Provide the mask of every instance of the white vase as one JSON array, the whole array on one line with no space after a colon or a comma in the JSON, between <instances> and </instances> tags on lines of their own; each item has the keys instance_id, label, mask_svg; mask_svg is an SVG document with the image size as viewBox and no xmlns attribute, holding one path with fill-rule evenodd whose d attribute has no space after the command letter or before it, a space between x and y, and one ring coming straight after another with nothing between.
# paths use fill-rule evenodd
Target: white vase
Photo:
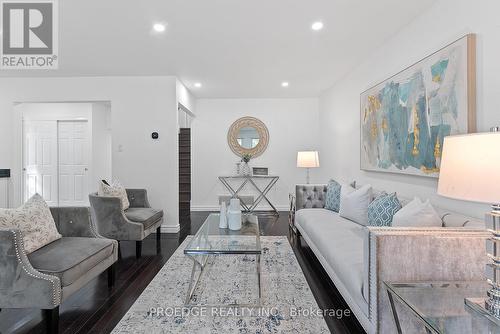
<instances>
[{"instance_id":1,"label":"white vase","mask_svg":"<svg viewBox=\"0 0 500 334\"><path fill-rule=\"evenodd\" d=\"M240 200L238 199L234 199L234 198L230 200L230 205L227 214L228 226L230 230L240 230L242 225L242 215L240 205Z\"/></svg>"},{"instance_id":2,"label":"white vase","mask_svg":"<svg viewBox=\"0 0 500 334\"><path fill-rule=\"evenodd\" d=\"M219 228L228 228L227 213L226 203L224 202L222 202L220 209L220 217Z\"/></svg>"},{"instance_id":3,"label":"white vase","mask_svg":"<svg viewBox=\"0 0 500 334\"><path fill-rule=\"evenodd\" d=\"M240 200L237 198L231 198L230 201L229 210L238 211L242 212L241 211L240 204Z\"/></svg>"}]
</instances>

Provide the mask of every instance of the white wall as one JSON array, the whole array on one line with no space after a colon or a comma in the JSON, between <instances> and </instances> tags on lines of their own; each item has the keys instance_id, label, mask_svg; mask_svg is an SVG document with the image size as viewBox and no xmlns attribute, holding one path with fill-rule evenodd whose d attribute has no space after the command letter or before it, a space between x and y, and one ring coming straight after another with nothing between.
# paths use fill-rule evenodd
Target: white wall
<instances>
[{"instance_id":1,"label":"white wall","mask_svg":"<svg viewBox=\"0 0 500 334\"><path fill-rule=\"evenodd\" d=\"M15 112L21 112L23 120L68 120L83 119L88 120L91 124L92 114L92 103L20 103L15 106Z\"/></svg>"},{"instance_id":2,"label":"white wall","mask_svg":"<svg viewBox=\"0 0 500 334\"><path fill-rule=\"evenodd\" d=\"M70 78L0 78L0 165L13 170L13 181L19 186L21 166L14 158L15 154L11 143L14 137L21 137L20 122L13 111L15 102L68 102L91 101L111 101L112 135L113 140L112 159L112 175L128 187L142 187L147 188L152 206L165 210L164 232L178 232L178 173L177 150L177 98L175 77L72 77ZM20 187L16 186L14 198L16 204L20 203ZM159 140L151 140L151 134L154 130L160 133Z\"/></svg>"},{"instance_id":3,"label":"white wall","mask_svg":"<svg viewBox=\"0 0 500 334\"><path fill-rule=\"evenodd\" d=\"M90 190L92 192L96 192L101 180L112 180L112 135L111 112L111 107L109 103L92 103L92 174L93 181L92 179Z\"/></svg>"},{"instance_id":4,"label":"white wall","mask_svg":"<svg viewBox=\"0 0 500 334\"><path fill-rule=\"evenodd\" d=\"M348 180L354 178L363 183L370 183L374 186L397 192L404 196L416 195L430 199L439 206L481 218L489 206L452 200L439 197L436 193L438 179L361 171L359 157L359 101L361 92L396 73L402 69L466 34L472 32L477 34L477 119L478 131L487 131L491 126L500 125L500 24L497 16L500 9L500 2L493 0L443 0L438 2L425 13L412 22L391 39L382 44L361 64L320 97L320 111L321 137L323 157L322 180L332 177Z\"/></svg>"},{"instance_id":5,"label":"white wall","mask_svg":"<svg viewBox=\"0 0 500 334\"><path fill-rule=\"evenodd\" d=\"M176 90L177 102L183 105L183 107L190 111L190 112L195 113L195 108L196 100L189 90L185 87L183 83L177 79L176 80Z\"/></svg>"},{"instance_id":6,"label":"white wall","mask_svg":"<svg viewBox=\"0 0 500 334\"><path fill-rule=\"evenodd\" d=\"M192 209L196 210L213 209L218 206L218 196L229 194L218 180L218 176L225 175L234 175L236 171L235 163L241 160L230 149L227 142L227 133L232 123L240 117L251 116L258 118L265 123L269 130L270 138L268 147L264 154L250 162L251 167L268 167L271 174L281 176L275 188L271 191L269 196L273 203L283 210L288 210L288 193L294 189L294 184L305 182L305 170L296 168L296 155L299 150L318 149L319 137L318 99L312 98L306 99L198 99L196 106L196 116L192 124ZM311 170L311 182L320 181L318 170ZM255 194L247 190L241 194ZM320 162L322 157L322 152L320 152Z\"/></svg>"}]
</instances>

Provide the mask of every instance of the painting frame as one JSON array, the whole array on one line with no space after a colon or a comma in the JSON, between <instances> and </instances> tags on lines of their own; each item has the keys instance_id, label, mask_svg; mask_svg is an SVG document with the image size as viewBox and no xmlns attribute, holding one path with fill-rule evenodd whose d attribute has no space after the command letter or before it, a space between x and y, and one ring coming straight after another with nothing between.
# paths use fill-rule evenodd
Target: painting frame
<instances>
[{"instance_id":1,"label":"painting frame","mask_svg":"<svg viewBox=\"0 0 500 334\"><path fill-rule=\"evenodd\" d=\"M462 113L466 115L459 115L463 121L464 131L450 134L467 133L472 133L476 132L476 36L473 32L457 39L434 52L408 66L384 80L380 81L364 91L360 95L360 165L360 170L371 172L394 173L399 174L421 176L437 178L439 175L439 168L438 159L436 156L436 167L429 172L430 169L413 167L410 169L400 169L390 166L388 166L393 168L381 168L380 165L374 165L368 161L367 156L368 147L364 146L365 140L363 127L366 126L366 105L370 94L379 89L382 91L384 86L389 83L393 84L399 78L405 78L404 75L412 76L410 74L417 71L426 62L430 63L432 59L451 51L460 43L465 44L465 50L461 50L465 58L463 72L464 80L462 89L465 96L459 96L465 100ZM427 117L431 118L428 98L425 105L425 112ZM382 131L382 129L378 129L375 131ZM407 109L406 114L410 113ZM410 132L406 134L409 136Z\"/></svg>"}]
</instances>

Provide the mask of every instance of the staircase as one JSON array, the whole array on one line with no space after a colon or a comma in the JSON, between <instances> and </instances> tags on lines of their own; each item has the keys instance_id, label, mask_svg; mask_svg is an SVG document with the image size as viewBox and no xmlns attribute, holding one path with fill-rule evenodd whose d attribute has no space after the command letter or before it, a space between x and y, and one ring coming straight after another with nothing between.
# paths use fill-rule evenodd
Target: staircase
<instances>
[{"instance_id":1,"label":"staircase","mask_svg":"<svg viewBox=\"0 0 500 334\"><path fill-rule=\"evenodd\" d=\"M190 213L191 187L191 128L181 128L179 134L179 217L182 222L182 218L189 217Z\"/></svg>"}]
</instances>

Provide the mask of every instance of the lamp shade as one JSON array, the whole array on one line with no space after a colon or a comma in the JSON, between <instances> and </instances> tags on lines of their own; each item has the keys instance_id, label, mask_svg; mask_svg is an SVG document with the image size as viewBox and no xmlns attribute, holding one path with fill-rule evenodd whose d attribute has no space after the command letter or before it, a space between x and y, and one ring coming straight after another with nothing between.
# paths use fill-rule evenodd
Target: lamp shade
<instances>
[{"instance_id":1,"label":"lamp shade","mask_svg":"<svg viewBox=\"0 0 500 334\"><path fill-rule=\"evenodd\" d=\"M483 133L445 137L444 140L438 187L438 194L447 197L463 200L493 204L500 204L500 133Z\"/></svg>"},{"instance_id":2,"label":"lamp shade","mask_svg":"<svg viewBox=\"0 0 500 334\"><path fill-rule=\"evenodd\" d=\"M319 167L319 153L316 151L299 151L297 155L297 167L308 168L312 168Z\"/></svg>"}]
</instances>

